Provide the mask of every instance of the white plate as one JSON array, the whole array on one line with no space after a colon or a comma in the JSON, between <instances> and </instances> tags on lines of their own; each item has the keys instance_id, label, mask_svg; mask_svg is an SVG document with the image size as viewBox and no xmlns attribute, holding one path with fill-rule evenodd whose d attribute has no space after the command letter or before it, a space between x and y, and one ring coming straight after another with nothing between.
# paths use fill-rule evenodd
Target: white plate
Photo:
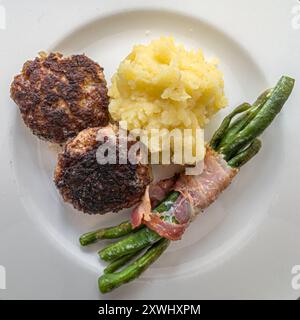
<instances>
[{"instance_id":1,"label":"white plate","mask_svg":"<svg viewBox=\"0 0 300 320\"><path fill-rule=\"evenodd\" d=\"M137 281L129 284L106 296L108 298L204 298L296 298L300 293L292 287L292 267L300 262L298 251L300 219L297 213L296 194L299 175L297 160L299 153L295 145L298 134L297 86L284 111L263 137L264 148L256 158L242 170L230 188L201 216L190 227L182 241L173 243L166 253ZM34 49L41 43L45 46L37 48L59 51L65 54L85 53L103 66L108 82L121 60L129 53L134 44L147 42L162 35L173 35L178 42L184 43L187 47L202 48L207 57L215 56L220 59L220 68L224 73L226 94L231 106L218 114L208 127L207 139L227 112L234 106L243 101L253 101L260 92L277 81L282 72L297 78L296 52L300 53L300 46L292 41L300 32L292 28L292 15L286 15L296 3L273 6L273 14L266 16L256 11L254 25L250 10L255 7L244 8L232 0L224 7L214 1L201 5L193 1L187 1L191 6L179 9L166 2L164 7L142 5L132 1L122 8L114 2L100 12L92 14L88 11L79 23L72 20L69 31L52 34L46 26L36 33L36 40L30 40ZM2 213L0 217L0 263L7 268L7 289L0 291L4 298L99 298L97 279L105 265L98 261L96 252L101 243L86 249L79 248L78 235L99 226L109 226L127 218L127 213L98 216L89 216L81 214L62 201L52 181L57 151L32 136L22 123L14 105L9 99L7 91L4 102L6 109L2 119L11 119L8 128L0 132L4 150L9 150L3 157L1 188ZM11 76L19 70L22 62L34 56L36 52L19 52L15 45L10 45L3 58L8 59L4 87L8 92ZM17 47L22 47L22 34L29 38L28 31L22 31L19 24L20 42ZM4 30L7 43L14 30ZM44 17L51 16L51 5L45 13ZM44 36L52 35L52 41L46 42ZM37 9L33 16L38 19L40 13ZM230 4L235 6L235 11L230 10ZM265 0L263 6L272 2ZM67 7L61 9L67 14ZM17 7L12 7L17 15Z\"/></svg>"}]
</instances>

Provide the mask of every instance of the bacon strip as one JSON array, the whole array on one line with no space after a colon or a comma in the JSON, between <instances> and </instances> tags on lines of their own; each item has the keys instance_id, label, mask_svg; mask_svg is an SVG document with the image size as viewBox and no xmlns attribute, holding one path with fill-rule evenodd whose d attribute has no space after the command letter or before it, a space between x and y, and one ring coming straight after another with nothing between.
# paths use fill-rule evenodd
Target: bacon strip
<instances>
[{"instance_id":1,"label":"bacon strip","mask_svg":"<svg viewBox=\"0 0 300 320\"><path fill-rule=\"evenodd\" d=\"M149 189L149 195L151 202L151 204L152 208L153 208L159 204L168 194L174 187L177 179L179 177L176 175L172 177L167 179L162 180L154 184L150 184Z\"/></svg>"},{"instance_id":2,"label":"bacon strip","mask_svg":"<svg viewBox=\"0 0 300 320\"><path fill-rule=\"evenodd\" d=\"M180 192L184 198L188 199L196 213L203 210L213 203L222 191L227 188L238 171L228 166L225 160L217 153L208 147L206 149L206 155L204 161L204 170L200 175L194 176L181 175L177 181L175 186L175 190Z\"/></svg>"},{"instance_id":3,"label":"bacon strip","mask_svg":"<svg viewBox=\"0 0 300 320\"><path fill-rule=\"evenodd\" d=\"M134 208L131 214L131 223L133 228L136 228L142 224L143 219L149 219L152 210L151 205L151 203L149 195L149 186L147 186L146 190L141 202L138 206Z\"/></svg>"},{"instance_id":4,"label":"bacon strip","mask_svg":"<svg viewBox=\"0 0 300 320\"><path fill-rule=\"evenodd\" d=\"M167 222L161 219L161 217L159 214L153 213L149 221L144 221L144 224L149 228L153 230L159 234L162 237L166 238L170 240L177 240L181 239L181 237L188 225L189 224L178 224Z\"/></svg>"},{"instance_id":5,"label":"bacon strip","mask_svg":"<svg viewBox=\"0 0 300 320\"><path fill-rule=\"evenodd\" d=\"M148 221L150 220L151 212L151 208L153 208L167 196L170 191L174 188L177 176L162 180L157 183L151 185L147 187L143 198L140 204L135 208L133 210L131 214L131 223L134 228L138 227L142 222L143 220Z\"/></svg>"},{"instance_id":6,"label":"bacon strip","mask_svg":"<svg viewBox=\"0 0 300 320\"><path fill-rule=\"evenodd\" d=\"M208 207L230 183L238 171L228 166L225 160L217 153L207 146L204 162L204 167L203 171L200 175L192 176L181 174L175 185L171 186L167 193L173 188L181 193L172 207L168 212L160 213L151 212L151 202L148 188L141 204L136 208L132 214L132 223L134 227L142 223L162 236L171 240L179 240L187 227L196 214ZM178 223L169 222L171 217L175 217ZM168 221L163 220L164 216L168 216Z\"/></svg>"},{"instance_id":7,"label":"bacon strip","mask_svg":"<svg viewBox=\"0 0 300 320\"><path fill-rule=\"evenodd\" d=\"M144 217L142 222L148 227L157 232L161 236L170 240L179 240L188 226L192 215L192 208L188 200L181 195L180 195L172 206L170 210L162 213L150 213L146 218ZM165 220L172 220L173 217L175 217L178 223L174 223Z\"/></svg>"},{"instance_id":8,"label":"bacon strip","mask_svg":"<svg viewBox=\"0 0 300 320\"><path fill-rule=\"evenodd\" d=\"M181 196L178 197L173 206L173 214L179 224L189 224L191 217L193 214L193 209L189 200L181 195Z\"/></svg>"}]
</instances>

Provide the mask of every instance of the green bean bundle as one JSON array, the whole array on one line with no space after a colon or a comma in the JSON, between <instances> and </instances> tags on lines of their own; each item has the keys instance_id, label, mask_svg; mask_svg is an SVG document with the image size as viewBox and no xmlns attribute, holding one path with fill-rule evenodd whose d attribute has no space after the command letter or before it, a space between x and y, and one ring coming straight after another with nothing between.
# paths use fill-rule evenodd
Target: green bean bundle
<instances>
[{"instance_id":1,"label":"green bean bundle","mask_svg":"<svg viewBox=\"0 0 300 320\"><path fill-rule=\"evenodd\" d=\"M236 173L238 169L250 160L261 149L261 142L257 138L272 122L291 94L295 80L284 75L274 88L266 91L260 95L253 105L245 103L233 110L224 120L213 136L207 148L207 154L217 160L218 165L222 166L230 173ZM146 226L142 224L137 231L133 229L130 222L126 221L119 226L100 230L83 235L80 239L80 244L85 245L104 238L109 239L126 236L122 239L111 244L99 251L100 258L106 261L112 261L108 271L101 276L98 281L100 291L104 293L108 292L119 286L136 278L160 256L167 248L171 240L176 240L177 235L158 232L152 225L145 221ZM160 219L161 223L160 227L169 222L179 227L186 224L182 223L173 215L168 215L174 208L175 203L182 199L182 190L173 190L153 211L157 222L157 214L164 213ZM200 200L195 195L191 204L195 208L203 210L212 203L218 194L226 188L229 183L224 183L213 195L212 199ZM198 179L193 181L201 184L201 188L205 187L205 180L201 180L201 175L206 175L205 171L195 178L180 177L183 186L188 185L189 179ZM147 248L146 252L129 265L123 266L138 255ZM226 164L226 168L224 166L223 160ZM227 180L232 179L233 175ZM121 271L117 270L124 267Z\"/></svg>"}]
</instances>

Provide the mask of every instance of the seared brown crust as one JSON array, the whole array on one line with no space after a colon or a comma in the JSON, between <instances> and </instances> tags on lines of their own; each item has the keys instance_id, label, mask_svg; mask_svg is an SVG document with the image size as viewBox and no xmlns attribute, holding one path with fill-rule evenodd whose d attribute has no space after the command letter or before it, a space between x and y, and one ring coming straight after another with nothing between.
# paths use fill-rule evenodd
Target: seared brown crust
<instances>
[{"instance_id":1,"label":"seared brown crust","mask_svg":"<svg viewBox=\"0 0 300 320\"><path fill-rule=\"evenodd\" d=\"M88 127L103 126L107 125L109 120L108 111L108 99L106 82L103 73L103 68L84 55L75 55L64 58L60 53L51 53L47 55L43 53L32 61L28 61L23 65L22 73L16 76L13 81L11 87L11 97L19 107L21 114L26 125L32 130L34 134L48 141L63 144L68 138L73 137L82 130Z\"/></svg>"},{"instance_id":2,"label":"seared brown crust","mask_svg":"<svg viewBox=\"0 0 300 320\"><path fill-rule=\"evenodd\" d=\"M151 169L149 165L135 164L108 164L102 165L97 162L96 155L97 149L102 143L96 139L99 128L90 128L82 131L73 139L67 142L62 153L59 156L54 178L55 183L65 201L70 203L77 209L89 214L104 214L111 211L116 212L124 208L128 208L138 203L141 199L145 191L146 187L151 181ZM110 125L115 131L116 127Z\"/></svg>"}]
</instances>

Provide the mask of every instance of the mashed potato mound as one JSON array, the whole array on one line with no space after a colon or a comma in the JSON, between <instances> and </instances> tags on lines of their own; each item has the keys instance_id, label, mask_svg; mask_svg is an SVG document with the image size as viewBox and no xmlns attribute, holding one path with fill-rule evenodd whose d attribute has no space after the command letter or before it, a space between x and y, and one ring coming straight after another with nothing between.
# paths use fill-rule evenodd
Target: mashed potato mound
<instances>
[{"instance_id":1,"label":"mashed potato mound","mask_svg":"<svg viewBox=\"0 0 300 320\"><path fill-rule=\"evenodd\" d=\"M174 129L193 129L188 140L187 136L184 141L184 146L191 149L195 156L196 147L196 129L203 129L210 119L217 111L226 106L227 101L224 95L224 85L222 72L217 69L217 61L206 61L201 50L186 50L183 45L176 45L172 37L162 37L146 45L136 45L132 51L121 63L116 73L112 79L112 85L109 91L110 101L109 110L113 119L117 121L126 121L128 129L144 129L150 134L150 129L166 129L170 131ZM164 139L169 140L169 134L164 132L159 143L155 143L154 132L149 138L153 140L148 146L151 152L161 152L165 147ZM197 156L197 161L204 157L204 137L201 133L200 152ZM196 161L189 156L185 156L183 162L190 163Z\"/></svg>"}]
</instances>

